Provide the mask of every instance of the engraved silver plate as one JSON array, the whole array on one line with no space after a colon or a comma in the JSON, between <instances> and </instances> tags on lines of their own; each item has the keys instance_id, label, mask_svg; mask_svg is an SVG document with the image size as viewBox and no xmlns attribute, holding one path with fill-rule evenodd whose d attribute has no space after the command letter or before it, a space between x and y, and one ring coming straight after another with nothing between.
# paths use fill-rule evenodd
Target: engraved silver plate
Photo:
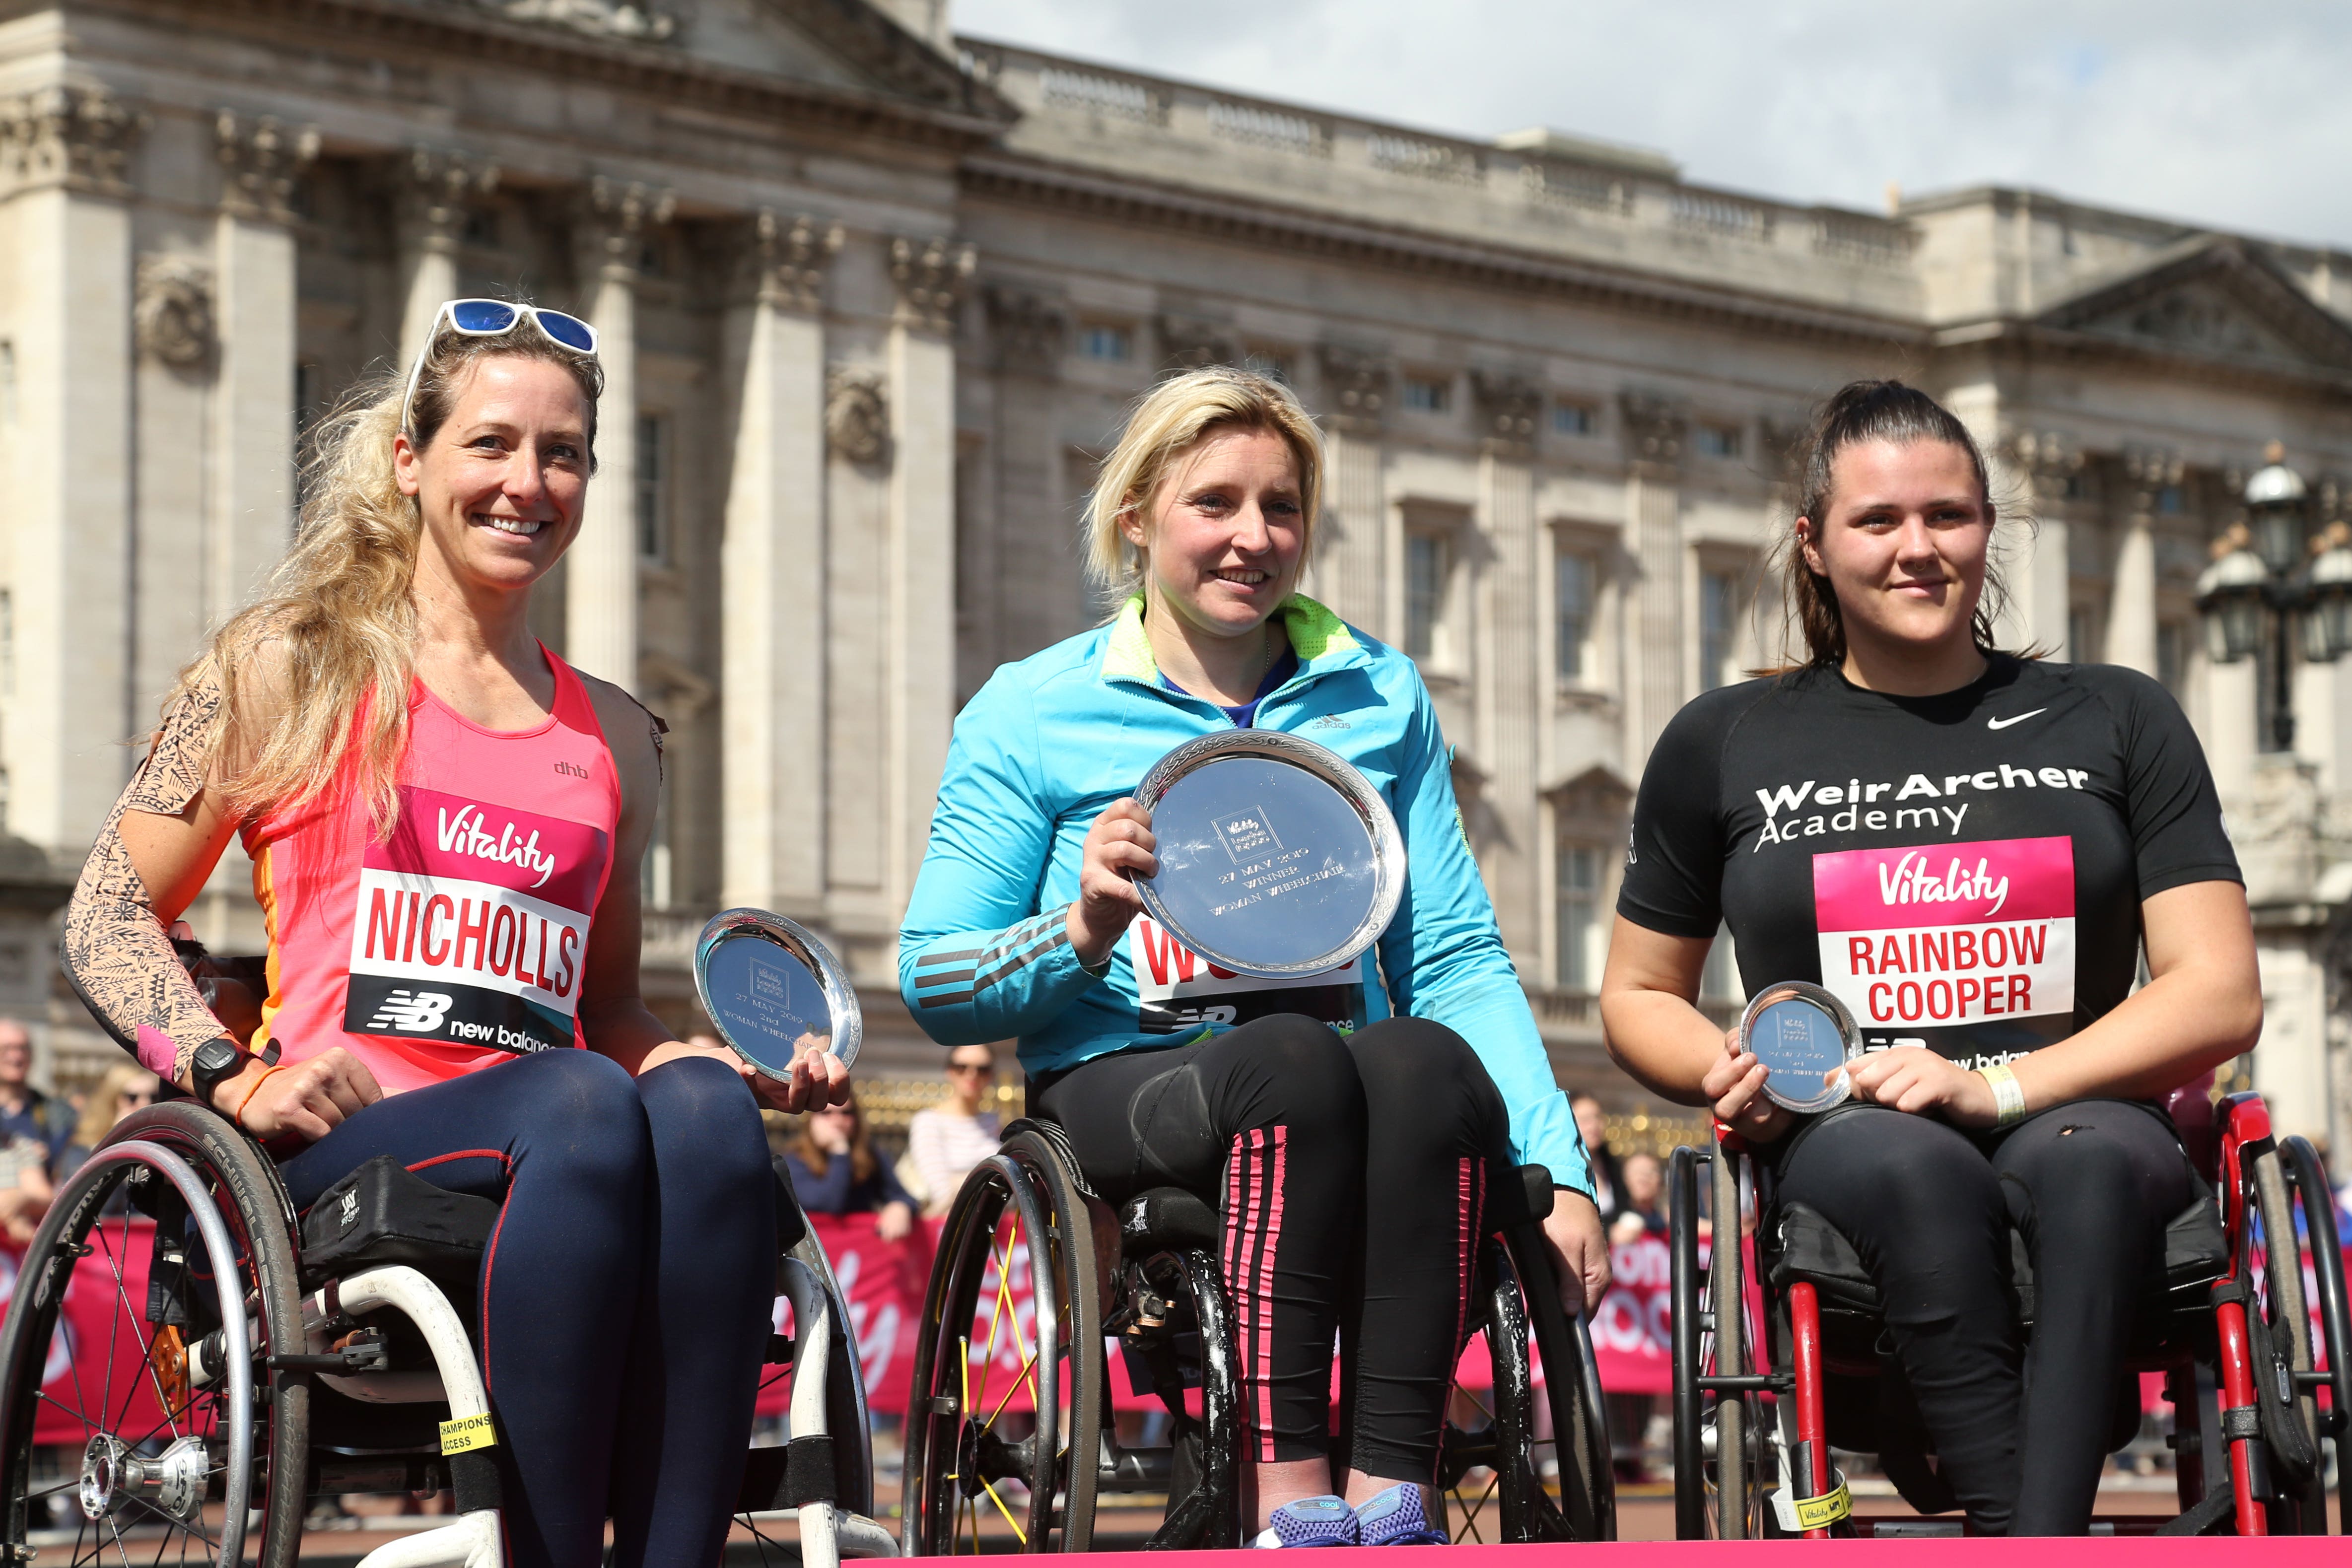
<instances>
[{"instance_id":1,"label":"engraved silver plate","mask_svg":"<svg viewBox=\"0 0 2352 1568\"><path fill-rule=\"evenodd\" d=\"M1853 1092L1845 1064L1862 1053L1860 1034L1844 1005L1828 990L1807 982L1780 982L1764 988L1748 1005L1740 1023L1741 1042L1769 1070L1762 1092L1777 1103L1800 1113L1820 1113L1844 1102Z\"/></svg>"},{"instance_id":2,"label":"engraved silver plate","mask_svg":"<svg viewBox=\"0 0 2352 1568\"><path fill-rule=\"evenodd\" d=\"M722 1040L761 1075L785 1081L795 1055L813 1047L829 1049L846 1066L855 1062L862 1040L862 1015L847 977L832 953L803 926L784 917L751 907L722 911L707 924L695 945L694 974L698 999Z\"/></svg>"},{"instance_id":3,"label":"engraved silver plate","mask_svg":"<svg viewBox=\"0 0 2352 1568\"><path fill-rule=\"evenodd\" d=\"M1137 883L1148 913L1185 947L1214 966L1255 978L1287 979L1344 967L1377 940L1396 912L1405 877L1407 854L1393 817L1371 782L1336 753L1294 735L1248 728L1202 737L1170 750L1148 773L1134 798L1151 813L1159 872Z\"/></svg>"}]
</instances>

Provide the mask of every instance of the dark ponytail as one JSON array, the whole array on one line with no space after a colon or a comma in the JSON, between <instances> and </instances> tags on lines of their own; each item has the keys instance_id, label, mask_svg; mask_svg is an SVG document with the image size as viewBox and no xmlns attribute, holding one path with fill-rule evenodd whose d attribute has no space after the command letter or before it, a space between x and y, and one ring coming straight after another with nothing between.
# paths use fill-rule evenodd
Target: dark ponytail
<instances>
[{"instance_id":1,"label":"dark ponytail","mask_svg":"<svg viewBox=\"0 0 2352 1568\"><path fill-rule=\"evenodd\" d=\"M1795 517L1810 518L1818 539L1831 505L1833 460L1846 446L1880 440L1897 444L1936 441L1958 447L1968 456L1988 517L1995 517L1985 459L1974 437L1956 416L1925 393L1896 380L1851 382L1829 398L1790 456L1798 499ZM1801 635L1807 649L1805 667L1839 667L1846 656L1846 641L1841 610L1829 580L1808 567L1792 523L1775 549L1784 585L1788 621ZM1971 633L1979 651L1994 651L1994 627L2006 601L2005 586L1989 551L1984 588L1972 616Z\"/></svg>"}]
</instances>

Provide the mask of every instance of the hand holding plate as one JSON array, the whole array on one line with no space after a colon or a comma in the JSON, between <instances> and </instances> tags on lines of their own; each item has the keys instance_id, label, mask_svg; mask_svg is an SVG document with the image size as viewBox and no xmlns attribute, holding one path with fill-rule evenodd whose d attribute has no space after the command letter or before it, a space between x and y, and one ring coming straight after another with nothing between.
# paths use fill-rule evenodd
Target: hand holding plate
<instances>
[{"instance_id":1,"label":"hand holding plate","mask_svg":"<svg viewBox=\"0 0 2352 1568\"><path fill-rule=\"evenodd\" d=\"M1844 1006L1831 992L1809 982L1781 982L1763 988L1748 1005L1738 1032L1738 1044L1767 1070L1761 1092L1782 1107L1799 1113L1820 1113L1843 1102L1853 1091L1846 1065L1861 1053L1859 1033Z\"/></svg>"},{"instance_id":2,"label":"hand holding plate","mask_svg":"<svg viewBox=\"0 0 2352 1568\"><path fill-rule=\"evenodd\" d=\"M1152 877L1158 872L1157 840L1151 830L1151 813L1131 798L1121 798L1101 813L1091 826L1083 846L1079 896L1070 904L1065 931L1080 963L1090 968L1099 966L1144 905L1134 879Z\"/></svg>"},{"instance_id":3,"label":"hand holding plate","mask_svg":"<svg viewBox=\"0 0 2352 1568\"><path fill-rule=\"evenodd\" d=\"M798 924L765 911L736 908L712 918L696 943L695 975L698 996L719 1035L738 1056L764 1104L791 1113L818 1109L846 1097L848 1073L862 1040L862 1019L850 981L828 949Z\"/></svg>"}]
</instances>

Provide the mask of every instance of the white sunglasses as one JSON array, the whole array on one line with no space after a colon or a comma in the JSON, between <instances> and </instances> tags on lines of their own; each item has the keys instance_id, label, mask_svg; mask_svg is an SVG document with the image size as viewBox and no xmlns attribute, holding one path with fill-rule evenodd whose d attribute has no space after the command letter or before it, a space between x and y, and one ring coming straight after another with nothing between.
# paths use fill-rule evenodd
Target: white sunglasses
<instances>
[{"instance_id":1,"label":"white sunglasses","mask_svg":"<svg viewBox=\"0 0 2352 1568\"><path fill-rule=\"evenodd\" d=\"M598 335L592 324L562 312L494 299L468 298L446 301L440 307L407 377L398 429L413 435L410 424L413 402L424 365L445 326L466 337L496 337L513 329L520 320L530 319L542 336L559 348L593 359L597 353Z\"/></svg>"}]
</instances>

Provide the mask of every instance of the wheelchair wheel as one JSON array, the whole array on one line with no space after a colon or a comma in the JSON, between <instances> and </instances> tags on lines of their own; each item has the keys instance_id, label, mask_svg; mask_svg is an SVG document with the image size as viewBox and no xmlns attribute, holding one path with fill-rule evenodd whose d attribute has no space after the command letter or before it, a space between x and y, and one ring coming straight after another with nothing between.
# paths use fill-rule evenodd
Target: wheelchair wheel
<instances>
[{"instance_id":1,"label":"wheelchair wheel","mask_svg":"<svg viewBox=\"0 0 2352 1568\"><path fill-rule=\"evenodd\" d=\"M1734 1155L1718 1145L1710 1153L1685 1147L1674 1151L1669 1184L1672 1298L1673 1446L1677 1539L1755 1539L1762 1531L1754 1511L1760 1497L1752 1416L1745 1391L1714 1392L1703 1385L1713 1379L1745 1378L1750 1373L1740 1229L1743 1208ZM1704 1269L1698 1260L1697 1172L1702 1163L1708 1167L1717 1240Z\"/></svg>"},{"instance_id":2,"label":"wheelchair wheel","mask_svg":"<svg viewBox=\"0 0 2352 1568\"><path fill-rule=\"evenodd\" d=\"M0 1335L0 1562L31 1562L31 1533L68 1527L77 1533L69 1562L129 1561L285 1568L296 1560L307 1492L308 1376L274 1370L271 1358L304 1349L291 1218L273 1170L246 1137L217 1114L174 1101L128 1116L64 1185L27 1251Z\"/></svg>"},{"instance_id":3,"label":"wheelchair wheel","mask_svg":"<svg viewBox=\"0 0 2352 1568\"><path fill-rule=\"evenodd\" d=\"M2293 1399L2264 1397L2261 1407L2275 1469L2294 1471L2277 1478L2295 1513L2288 1527L2304 1535L2328 1533L2327 1438L2335 1438L2337 1500L2340 1510L2348 1376L2344 1274L2331 1189L2315 1150L2305 1139L2291 1137L2255 1156L2252 1172L2263 1234L2263 1330L2274 1366L2263 1390L2267 1396L2280 1372L2292 1385ZM2307 1297L2301 1254L2306 1242L2312 1255L2314 1292ZM2329 1409L2320 1410L2315 1395L2323 1386L2329 1390ZM2294 1218L2299 1203L2305 1228L2299 1236ZM2321 1334L2315 1343L2311 1331L2315 1316ZM2283 1453L2289 1463L2274 1463Z\"/></svg>"},{"instance_id":4,"label":"wheelchair wheel","mask_svg":"<svg viewBox=\"0 0 2352 1568\"><path fill-rule=\"evenodd\" d=\"M1615 1538L1614 1490L1592 1354L1580 1316L1572 1318L1560 1307L1556 1279L1539 1229L1525 1225L1487 1244L1481 1274L1483 1321L1492 1378L1487 1399L1457 1385L1456 1394L1485 1415L1485 1426L1474 1432L1447 1424L1440 1462L1441 1490L1462 1517L1465 1540L1517 1542L1612 1540ZM1543 1369L1544 1382L1536 1384L1530 1344ZM1557 1500L1547 1486L1548 1477L1558 1479Z\"/></svg>"},{"instance_id":5,"label":"wheelchair wheel","mask_svg":"<svg viewBox=\"0 0 2352 1568\"><path fill-rule=\"evenodd\" d=\"M927 1295L907 1426L903 1529L907 1555L985 1552L1002 1522L1022 1552L1086 1551L1091 1544L1107 1383L1093 1214L1061 1156L1043 1133L1015 1129L999 1150L968 1176L947 1220ZM1016 1309L1011 1281L1025 1267L1034 1306L1026 1316Z\"/></svg>"}]
</instances>

